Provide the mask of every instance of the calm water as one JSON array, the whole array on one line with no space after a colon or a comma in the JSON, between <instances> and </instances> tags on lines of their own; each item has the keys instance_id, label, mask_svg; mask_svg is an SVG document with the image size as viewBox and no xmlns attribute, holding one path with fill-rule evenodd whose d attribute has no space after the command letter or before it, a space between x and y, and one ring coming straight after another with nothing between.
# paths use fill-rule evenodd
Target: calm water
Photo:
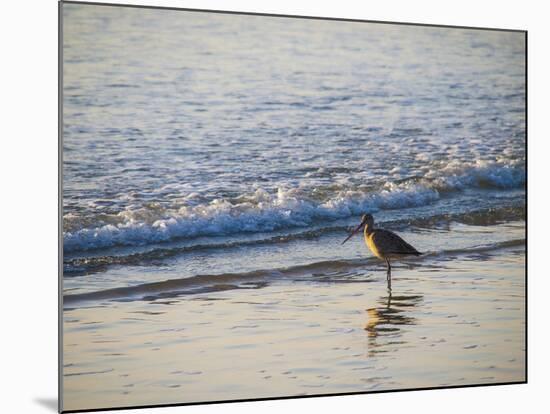
<instances>
[{"instance_id":1,"label":"calm water","mask_svg":"<svg viewBox=\"0 0 550 414\"><path fill-rule=\"evenodd\" d=\"M406 269L396 268L391 296L386 290L384 269L365 266L352 270L326 270L330 277L319 276L318 282L278 280L259 289L228 290L152 300L104 302L99 306L75 308L65 312L64 363L65 409L120 406L350 392L521 381L525 379L524 250L521 245L505 249L440 257ZM350 284L349 273L355 273L356 280Z\"/></svg>"},{"instance_id":2,"label":"calm water","mask_svg":"<svg viewBox=\"0 0 550 414\"><path fill-rule=\"evenodd\" d=\"M94 373L119 378L120 365L86 345L96 336L135 349L116 333L136 335L140 341L151 334L149 321L126 323L125 314L180 303L160 319L170 333L198 300L215 301L208 294L222 295L214 313L201 308L188 322L202 326L223 313L227 318L254 317L255 307L237 306L257 295L290 321L304 317L297 308L279 301L282 291L295 303L313 301L321 316L340 311L350 328L321 323L327 338L312 325L274 324L272 332L294 332L306 342L290 344L304 351L314 338L326 338L315 346L352 350L358 359L372 358L381 340L396 353L387 375L367 375L351 362L310 361L311 370L302 372L303 386L293 388L292 382L262 383L253 375L237 389L210 389L211 379L233 375L230 368L188 382L201 400L294 394L518 380L523 375L525 202L525 45L522 33L419 27L134 9L64 4L64 110L63 199L65 324L67 369L66 379L75 408L102 406L88 400L95 385L120 387L110 404L144 402L191 401L163 382L167 374L159 368L158 379L172 394L159 394L141 373L141 400L121 383L98 381ZM393 302L386 297L383 266L366 251L359 236L342 247L340 243L365 211L373 213L379 225L396 231L426 255L397 266ZM185 345L176 336L151 350L170 349L165 366L200 349L215 349L214 354L227 361L228 347L202 340L215 337L211 331ZM240 342L253 341L252 355L267 355L259 338L266 332L261 323L240 337L239 324L211 325L242 350ZM428 376L426 363L412 367L402 352L428 353L438 338L453 344ZM474 363L488 357L485 347L492 349L494 373L486 376ZM484 311L483 324L460 336L461 322L478 321ZM441 367L449 362L452 358L455 377L440 377ZM326 376L339 378L329 390L315 388ZM133 367L146 369L135 359L157 361L155 354L134 355ZM375 371L384 367L376 358L367 360ZM307 353L285 360L291 368ZM270 359L257 362L265 367L280 365ZM333 332L340 332L342 344L333 342ZM363 291L372 284L383 291ZM108 352L114 356L122 351L115 346ZM307 298L307 291L317 291L315 299ZM149 351L150 340L139 343ZM510 301L503 307L492 300ZM182 372L205 371L187 367Z\"/></svg>"}]
</instances>

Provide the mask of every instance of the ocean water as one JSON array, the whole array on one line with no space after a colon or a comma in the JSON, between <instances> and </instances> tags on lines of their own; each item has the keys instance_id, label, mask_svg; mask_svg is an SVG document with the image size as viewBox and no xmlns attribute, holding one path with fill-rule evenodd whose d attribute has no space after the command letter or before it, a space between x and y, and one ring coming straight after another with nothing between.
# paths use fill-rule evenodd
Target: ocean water
<instances>
[{"instance_id":1,"label":"ocean water","mask_svg":"<svg viewBox=\"0 0 550 414\"><path fill-rule=\"evenodd\" d=\"M314 20L63 4L63 204L64 386L66 409L306 394L520 381L524 379L525 220L526 216L525 41L524 33ZM373 213L377 226L393 230L424 254L393 265L393 291L386 291L385 264L372 256L359 236L341 244L363 213ZM235 382L233 361L241 361L239 383Z\"/></svg>"},{"instance_id":2,"label":"ocean water","mask_svg":"<svg viewBox=\"0 0 550 414\"><path fill-rule=\"evenodd\" d=\"M410 229L479 221L489 224L521 220L525 214L525 47L522 33L325 21L69 5L64 6L63 230L65 289L73 292L148 283L173 272L182 277L265 269L263 261L254 264L258 248L272 257L273 269L356 257L354 250L325 243L314 253L302 252L312 240L341 239L362 213L371 211L381 226ZM137 265L139 276L125 277L115 270ZM228 258L232 251L246 260ZM421 250L436 249L430 245L417 247Z\"/></svg>"}]
</instances>

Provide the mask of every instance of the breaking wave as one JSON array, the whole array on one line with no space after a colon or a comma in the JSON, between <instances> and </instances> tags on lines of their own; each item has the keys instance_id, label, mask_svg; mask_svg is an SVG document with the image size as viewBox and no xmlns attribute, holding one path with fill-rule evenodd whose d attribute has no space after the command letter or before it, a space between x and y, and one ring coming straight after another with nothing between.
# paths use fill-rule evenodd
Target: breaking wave
<instances>
[{"instance_id":1,"label":"breaking wave","mask_svg":"<svg viewBox=\"0 0 550 414\"><path fill-rule=\"evenodd\" d=\"M375 212L380 210L399 209L422 206L435 202L447 193L459 191L470 188L518 188L525 185L525 166L521 162L508 164L476 162L470 165L451 163L434 173L429 172L423 177L414 177L398 183L389 182L377 189L340 189L319 197L315 189L297 188L287 189L279 188L277 192L271 193L259 188L253 193L232 199L217 199L204 204L190 202L177 209L155 206L127 209L115 214L108 215L104 214L90 224L90 218L82 219L84 226L73 225L82 218L69 214L63 220L72 222L71 231L64 231L64 252L73 252L108 248L114 246L137 246L204 236L219 236L240 233L254 233L309 226L321 220L330 221L361 214L366 211ZM197 195L191 194L186 197L191 200Z\"/></svg>"}]
</instances>

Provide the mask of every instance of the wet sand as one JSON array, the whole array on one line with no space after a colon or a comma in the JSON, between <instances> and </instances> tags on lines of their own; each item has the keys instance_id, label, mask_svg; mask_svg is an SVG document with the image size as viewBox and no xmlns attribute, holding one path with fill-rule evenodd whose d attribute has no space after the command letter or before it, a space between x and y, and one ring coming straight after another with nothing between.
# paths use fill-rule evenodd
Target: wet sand
<instances>
[{"instance_id":1,"label":"wet sand","mask_svg":"<svg viewBox=\"0 0 550 414\"><path fill-rule=\"evenodd\" d=\"M359 270L360 277L346 278L345 271L282 280L265 285L242 285L233 289L147 300L105 301L64 309L64 410L76 409L211 401L459 385L525 381L525 251L522 245L492 251L426 258L422 261L397 264L394 269L391 297L386 287L384 266L378 263Z\"/></svg>"}]
</instances>

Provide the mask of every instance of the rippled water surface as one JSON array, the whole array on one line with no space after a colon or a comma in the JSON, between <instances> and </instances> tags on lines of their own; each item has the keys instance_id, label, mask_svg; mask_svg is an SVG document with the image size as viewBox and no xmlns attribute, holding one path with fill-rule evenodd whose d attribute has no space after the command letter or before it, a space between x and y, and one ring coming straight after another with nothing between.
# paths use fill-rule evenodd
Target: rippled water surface
<instances>
[{"instance_id":1,"label":"rippled water surface","mask_svg":"<svg viewBox=\"0 0 550 414\"><path fill-rule=\"evenodd\" d=\"M520 381L524 375L525 147L525 38L523 33L313 20L68 4L63 4L63 216L66 394L71 408L145 404L461 384ZM341 246L342 241L364 212L373 213L377 225L397 232L425 255L395 265L393 292L385 291L385 267L367 251L360 236ZM234 355L261 356L255 365L242 362L242 381L230 388L233 371L221 362ZM440 348L433 364L419 357ZM212 386L213 378L228 379L218 387ZM221 364L200 366L207 359ZM205 360L188 356L206 353Z\"/></svg>"},{"instance_id":2,"label":"rippled water surface","mask_svg":"<svg viewBox=\"0 0 550 414\"><path fill-rule=\"evenodd\" d=\"M64 57L64 206L65 252L128 245L140 245L196 236L213 236L307 226L374 210L425 205L468 188L523 188L525 178L524 163L524 35L515 33L244 16L120 8L66 6Z\"/></svg>"}]
</instances>

